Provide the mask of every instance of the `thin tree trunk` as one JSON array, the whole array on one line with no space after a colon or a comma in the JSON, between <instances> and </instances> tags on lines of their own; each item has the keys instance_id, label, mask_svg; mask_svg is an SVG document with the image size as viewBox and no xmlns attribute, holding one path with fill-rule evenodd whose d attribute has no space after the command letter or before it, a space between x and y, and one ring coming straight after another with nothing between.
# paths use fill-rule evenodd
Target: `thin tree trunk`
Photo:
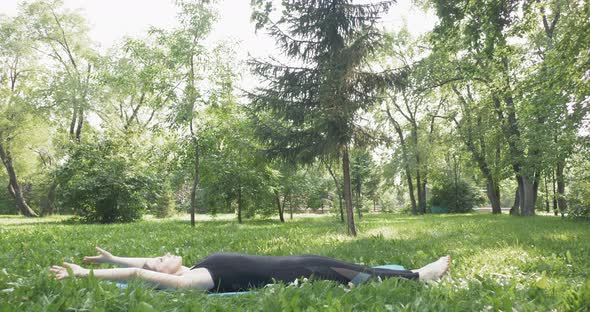
<instances>
[{"instance_id":1,"label":"thin tree trunk","mask_svg":"<svg viewBox=\"0 0 590 312\"><path fill-rule=\"evenodd\" d=\"M12 160L9 151L4 149L2 143L0 143L0 158L4 164L6 168L9 179L10 184L14 193L17 208L24 216L31 217L38 217L38 215L28 206L20 188L15 171L12 164Z\"/></svg>"},{"instance_id":2,"label":"thin tree trunk","mask_svg":"<svg viewBox=\"0 0 590 312\"><path fill-rule=\"evenodd\" d=\"M418 213L421 214L425 214L425 205L423 195L421 189L422 184L419 170L417 168L416 173L416 179L418 198Z\"/></svg>"},{"instance_id":3,"label":"thin tree trunk","mask_svg":"<svg viewBox=\"0 0 590 312\"><path fill-rule=\"evenodd\" d=\"M281 206L280 196L278 191L275 191L275 196L278 210L280 219L280 221L284 223L285 221L283 215L283 210ZM283 203L284 205L284 201L283 199Z\"/></svg>"},{"instance_id":4,"label":"thin tree trunk","mask_svg":"<svg viewBox=\"0 0 590 312\"><path fill-rule=\"evenodd\" d=\"M552 170L552 178L553 196L553 200L552 198L553 203L553 207L554 215L557 216L558 214L558 203L557 199L556 186L555 171Z\"/></svg>"},{"instance_id":5,"label":"thin tree trunk","mask_svg":"<svg viewBox=\"0 0 590 312\"><path fill-rule=\"evenodd\" d=\"M190 115L189 126L191 137L193 143L195 155L194 156L194 163L195 167L193 184L191 191L191 226L195 227L195 212L197 208L198 203L197 202L196 194L199 186L199 152L198 137L193 125L194 115L194 108L196 100L195 89L195 76L194 59L194 55L190 55L189 59L190 65L190 69L188 78L189 92L188 96L190 105Z\"/></svg>"},{"instance_id":6,"label":"thin tree trunk","mask_svg":"<svg viewBox=\"0 0 590 312\"><path fill-rule=\"evenodd\" d=\"M407 182L409 190L409 194L411 203L412 215L417 215L418 213L416 201L414 192L414 188L411 175L410 170L408 165L405 165L405 167Z\"/></svg>"},{"instance_id":7,"label":"thin tree trunk","mask_svg":"<svg viewBox=\"0 0 590 312\"><path fill-rule=\"evenodd\" d=\"M192 140L193 142L195 155L194 156L194 164L195 168L193 182L191 190L191 226L195 227L195 214L198 205L197 192L199 185L199 149L198 140L194 134ZM192 125L191 127L191 133L192 131Z\"/></svg>"},{"instance_id":8,"label":"thin tree trunk","mask_svg":"<svg viewBox=\"0 0 590 312\"><path fill-rule=\"evenodd\" d=\"M343 206L343 196L340 192L338 195L339 199L339 207L340 213L341 223L344 223L344 219Z\"/></svg>"},{"instance_id":9,"label":"thin tree trunk","mask_svg":"<svg viewBox=\"0 0 590 312\"><path fill-rule=\"evenodd\" d=\"M71 120L70 125L69 134L70 132L70 139L73 139L75 136L76 123L78 115L78 109L77 105L74 100L73 107L73 111Z\"/></svg>"},{"instance_id":10,"label":"thin tree trunk","mask_svg":"<svg viewBox=\"0 0 590 312\"><path fill-rule=\"evenodd\" d=\"M75 132L76 141L79 142L80 142L81 138L81 133L84 120L84 112L83 108L79 108L78 113L76 133Z\"/></svg>"},{"instance_id":11,"label":"thin tree trunk","mask_svg":"<svg viewBox=\"0 0 590 312\"><path fill-rule=\"evenodd\" d=\"M242 223L242 197L241 186L239 186L238 189L238 222L241 223Z\"/></svg>"},{"instance_id":12,"label":"thin tree trunk","mask_svg":"<svg viewBox=\"0 0 590 312\"><path fill-rule=\"evenodd\" d=\"M356 202L356 207L357 213L359 220L363 217L362 216L361 209L360 211L362 201L361 194L360 186L357 187Z\"/></svg>"},{"instance_id":13,"label":"thin tree trunk","mask_svg":"<svg viewBox=\"0 0 590 312\"><path fill-rule=\"evenodd\" d=\"M549 213L550 209L550 206L548 196L547 176L545 173L544 177L545 195L545 203L546 213Z\"/></svg>"},{"instance_id":14,"label":"thin tree trunk","mask_svg":"<svg viewBox=\"0 0 590 312\"><path fill-rule=\"evenodd\" d=\"M343 204L342 202L343 196L343 191L336 176L332 170L330 165L328 163L327 166L329 172L333 179L337 190L339 201L339 206L341 221L341 223L344 223Z\"/></svg>"},{"instance_id":15,"label":"thin tree trunk","mask_svg":"<svg viewBox=\"0 0 590 312\"><path fill-rule=\"evenodd\" d=\"M510 214L515 216L519 215L520 199L520 191L518 185L515 191L514 200L514 201L513 205L510 210Z\"/></svg>"},{"instance_id":16,"label":"thin tree trunk","mask_svg":"<svg viewBox=\"0 0 590 312\"><path fill-rule=\"evenodd\" d=\"M564 216L566 211L567 211L567 202L565 196L565 186L564 171L565 163L562 161L558 161L557 164L556 176L557 184L557 189L558 195L557 200L560 213L562 217Z\"/></svg>"},{"instance_id":17,"label":"thin tree trunk","mask_svg":"<svg viewBox=\"0 0 590 312\"><path fill-rule=\"evenodd\" d=\"M421 161L419 153L417 150L418 146L417 125L413 123L412 135L412 139L414 144L415 149L416 169L416 184L418 195L418 208L420 214L426 214L426 209L425 194L423 189L421 173Z\"/></svg>"},{"instance_id":18,"label":"thin tree trunk","mask_svg":"<svg viewBox=\"0 0 590 312\"><path fill-rule=\"evenodd\" d=\"M293 220L293 203L291 202L291 198L289 195L289 213L292 214L288 217L292 220Z\"/></svg>"},{"instance_id":19,"label":"thin tree trunk","mask_svg":"<svg viewBox=\"0 0 590 312\"><path fill-rule=\"evenodd\" d=\"M427 180L425 176L422 176L422 181L421 190L420 190L422 193L422 205L421 209L424 215L425 212L426 214L426 188Z\"/></svg>"},{"instance_id":20,"label":"thin tree trunk","mask_svg":"<svg viewBox=\"0 0 590 312\"><path fill-rule=\"evenodd\" d=\"M393 117L388 108L387 112L389 119L394 126L400 140L402 150L402 154L408 187L411 204L412 214L417 215L418 213L414 191L414 188L412 180L411 171L409 165L408 155L407 152L407 148L401 127L397 121Z\"/></svg>"},{"instance_id":21,"label":"thin tree trunk","mask_svg":"<svg viewBox=\"0 0 590 312\"><path fill-rule=\"evenodd\" d=\"M348 151L348 147L344 146L342 149L342 158L344 186L344 198L346 207L348 224L348 233L353 236L357 236L354 220L351 189L350 170L349 165L350 167Z\"/></svg>"},{"instance_id":22,"label":"thin tree trunk","mask_svg":"<svg viewBox=\"0 0 590 312\"><path fill-rule=\"evenodd\" d=\"M501 209L500 200L500 192L499 187L495 182L491 177L487 177L488 182L487 183L487 195L490 201L492 208L492 213L495 214L500 214L502 213Z\"/></svg>"}]
</instances>

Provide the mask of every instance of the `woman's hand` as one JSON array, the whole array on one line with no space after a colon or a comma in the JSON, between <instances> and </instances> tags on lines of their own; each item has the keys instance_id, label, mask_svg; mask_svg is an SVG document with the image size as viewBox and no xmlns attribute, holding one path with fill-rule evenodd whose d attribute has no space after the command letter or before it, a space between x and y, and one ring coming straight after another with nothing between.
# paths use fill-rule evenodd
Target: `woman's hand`
<instances>
[{"instance_id":1,"label":"woman's hand","mask_svg":"<svg viewBox=\"0 0 590 312\"><path fill-rule=\"evenodd\" d=\"M109 252L100 248L101 247L95 247L96 249L100 254L99 256L85 256L83 260L85 261L83 262L96 263L109 263L112 259L113 261L113 255Z\"/></svg>"},{"instance_id":2,"label":"woman's hand","mask_svg":"<svg viewBox=\"0 0 590 312\"><path fill-rule=\"evenodd\" d=\"M71 263L64 262L63 267L55 265L50 268L51 273L52 272L56 274L55 275L56 279L60 280L66 278L70 276L67 270L68 267L72 270L73 276L79 277L83 277L88 275L89 270L81 267L75 264Z\"/></svg>"}]
</instances>

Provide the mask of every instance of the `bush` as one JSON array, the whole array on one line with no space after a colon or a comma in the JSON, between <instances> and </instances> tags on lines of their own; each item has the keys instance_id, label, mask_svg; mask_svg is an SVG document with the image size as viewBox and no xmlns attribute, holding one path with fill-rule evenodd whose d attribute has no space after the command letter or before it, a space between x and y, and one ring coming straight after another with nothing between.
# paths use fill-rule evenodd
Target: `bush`
<instances>
[{"instance_id":1,"label":"bush","mask_svg":"<svg viewBox=\"0 0 590 312\"><path fill-rule=\"evenodd\" d=\"M568 216L573 218L590 219L590 189L581 187L576 188L571 188L573 189L569 196L567 214Z\"/></svg>"},{"instance_id":2,"label":"bush","mask_svg":"<svg viewBox=\"0 0 590 312\"><path fill-rule=\"evenodd\" d=\"M471 212L473 208L484 203L485 200L474 186L468 182L462 179L458 179L455 183L455 179L446 179L441 183L434 186L432 190L432 196L430 202L430 206L436 206L447 207L451 213L460 213Z\"/></svg>"},{"instance_id":3,"label":"bush","mask_svg":"<svg viewBox=\"0 0 590 312\"><path fill-rule=\"evenodd\" d=\"M146 170L140 165L144 163L133 158L133 151L126 142L117 142L109 139L91 143L81 143L72 147L71 156L58 172L58 179L60 187L58 192L62 205L73 207L76 214L80 216L87 222L109 223L134 221L140 218L147 205L144 193L152 189L155 183L145 174Z\"/></svg>"}]
</instances>

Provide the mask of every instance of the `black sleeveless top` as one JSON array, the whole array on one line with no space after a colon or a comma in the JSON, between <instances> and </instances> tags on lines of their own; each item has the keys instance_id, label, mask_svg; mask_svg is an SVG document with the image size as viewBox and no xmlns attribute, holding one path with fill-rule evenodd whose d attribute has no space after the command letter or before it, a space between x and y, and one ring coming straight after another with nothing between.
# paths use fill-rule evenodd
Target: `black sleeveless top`
<instances>
[{"instance_id":1,"label":"black sleeveless top","mask_svg":"<svg viewBox=\"0 0 590 312\"><path fill-rule=\"evenodd\" d=\"M272 279L287 282L292 282L297 278L304 276L307 277L314 273L309 269L301 265L301 261L298 261L299 256L260 256L235 253L214 253L192 267L190 269L201 268L207 268L213 279L215 287L209 291L220 292L229 292L245 290L250 288L261 287L274 282Z\"/></svg>"},{"instance_id":2,"label":"black sleeveless top","mask_svg":"<svg viewBox=\"0 0 590 312\"><path fill-rule=\"evenodd\" d=\"M293 282L297 278L303 277L330 280L346 284L355 280L360 276L364 280L370 277L402 277L412 279L418 279L420 274L407 270L394 270L379 268L372 268L356 264L347 263L339 260L322 256L312 255L277 256L261 256L236 253L214 253L191 268L206 268L210 273L214 282L214 287L209 291L226 292L240 291L263 286L280 281L287 283Z\"/></svg>"}]
</instances>

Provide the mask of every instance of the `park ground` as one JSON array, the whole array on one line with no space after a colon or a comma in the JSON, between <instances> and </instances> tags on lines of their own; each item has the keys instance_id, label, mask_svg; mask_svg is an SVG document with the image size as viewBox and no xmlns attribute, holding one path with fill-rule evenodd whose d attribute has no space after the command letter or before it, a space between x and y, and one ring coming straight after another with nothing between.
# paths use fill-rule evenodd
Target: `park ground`
<instances>
[{"instance_id":1,"label":"park ground","mask_svg":"<svg viewBox=\"0 0 590 312\"><path fill-rule=\"evenodd\" d=\"M471 311L587 311L590 305L590 223L552 217L516 217L481 214L408 216L382 213L367 215L357 222L359 236L355 238L346 235L346 228L334 215L309 218L300 216L283 224L276 220L248 220L242 224L228 218L202 218L193 229L185 219L150 219L131 224L97 225L80 224L61 217L30 219L14 216L0 216L0 311L243 311ZM273 286L232 297L209 296L200 290L160 291L134 281L125 289L118 288L115 284L90 278L57 281L50 277L48 267L66 261L80 263L83 256L95 254L94 246L100 246L120 256L156 256L169 252L183 256L185 265L192 265L212 252L231 251L265 255L320 254L367 265L400 264L408 268L420 267L448 253L452 258L451 274L438 283L430 284L398 279L369 282L353 289L327 281Z\"/></svg>"}]
</instances>

